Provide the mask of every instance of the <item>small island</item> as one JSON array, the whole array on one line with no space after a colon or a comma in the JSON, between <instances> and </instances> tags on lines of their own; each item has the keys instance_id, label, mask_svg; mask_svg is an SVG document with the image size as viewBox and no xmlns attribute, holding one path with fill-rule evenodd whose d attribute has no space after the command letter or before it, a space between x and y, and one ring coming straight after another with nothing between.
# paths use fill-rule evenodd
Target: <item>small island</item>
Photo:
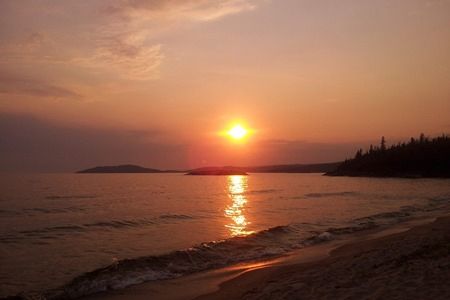
<instances>
[{"instance_id":1,"label":"small island","mask_svg":"<svg viewBox=\"0 0 450 300\"><path fill-rule=\"evenodd\" d=\"M92 168L87 169L76 172L77 173L161 173L165 172L161 170L142 167L141 166L128 164L128 165L106 166L99 166Z\"/></svg>"},{"instance_id":2,"label":"small island","mask_svg":"<svg viewBox=\"0 0 450 300\"><path fill-rule=\"evenodd\" d=\"M399 143L388 148L384 137L381 138L380 146L376 147L372 146L365 152L361 149L358 150L354 158L345 161L334 170L326 173L325 175L332 176L380 177L429 178L450 178L450 136L444 135L431 139L422 134L418 139L413 138L407 143Z\"/></svg>"},{"instance_id":3,"label":"small island","mask_svg":"<svg viewBox=\"0 0 450 300\"><path fill-rule=\"evenodd\" d=\"M228 167L206 167L208 168L203 168L195 169L190 171L185 175L218 175L216 176L225 175L241 175L245 176L249 174L243 170L238 168Z\"/></svg>"}]
</instances>

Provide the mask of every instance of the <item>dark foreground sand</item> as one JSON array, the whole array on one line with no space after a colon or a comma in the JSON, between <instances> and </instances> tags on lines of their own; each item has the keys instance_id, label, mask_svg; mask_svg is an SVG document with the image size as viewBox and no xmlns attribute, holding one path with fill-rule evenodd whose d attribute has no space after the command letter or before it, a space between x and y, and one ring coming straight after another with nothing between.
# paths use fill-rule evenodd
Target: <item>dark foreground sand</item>
<instances>
[{"instance_id":1,"label":"dark foreground sand","mask_svg":"<svg viewBox=\"0 0 450 300\"><path fill-rule=\"evenodd\" d=\"M96 295L86 299L136 299L195 299L199 300L218 299L395 299L450 299L450 217L446 216L419 226L415 223L405 224L380 232L369 232L344 239L302 249L289 257L266 262L260 265L247 265L196 274L179 279L147 283L121 290Z\"/></svg>"}]
</instances>

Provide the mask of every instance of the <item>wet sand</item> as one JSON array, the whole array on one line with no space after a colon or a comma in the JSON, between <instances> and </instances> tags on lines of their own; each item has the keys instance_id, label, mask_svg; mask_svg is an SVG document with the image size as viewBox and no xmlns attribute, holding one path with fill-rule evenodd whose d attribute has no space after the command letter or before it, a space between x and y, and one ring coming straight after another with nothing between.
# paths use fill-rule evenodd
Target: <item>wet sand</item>
<instances>
[{"instance_id":1,"label":"wet sand","mask_svg":"<svg viewBox=\"0 0 450 300\"><path fill-rule=\"evenodd\" d=\"M185 299L207 300L232 299L450 299L450 215L434 220L430 219L421 219L399 224L389 229L367 231L351 235L332 241L298 250L287 256L263 262L239 265L227 268L195 274L172 280L145 283L121 290L102 293L82 299L107 299L116 300L129 299L133 300L150 299L178 300Z\"/></svg>"}]
</instances>

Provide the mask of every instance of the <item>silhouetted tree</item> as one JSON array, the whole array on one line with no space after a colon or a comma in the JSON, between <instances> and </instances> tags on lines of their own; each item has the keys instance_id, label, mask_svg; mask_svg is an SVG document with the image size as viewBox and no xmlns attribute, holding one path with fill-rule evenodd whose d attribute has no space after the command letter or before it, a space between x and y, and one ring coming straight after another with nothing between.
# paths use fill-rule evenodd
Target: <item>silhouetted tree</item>
<instances>
[{"instance_id":1,"label":"silhouetted tree","mask_svg":"<svg viewBox=\"0 0 450 300\"><path fill-rule=\"evenodd\" d=\"M385 138L386 137L382 136L380 144L380 149L381 151L385 151L386 149L386 143Z\"/></svg>"},{"instance_id":2,"label":"silhouetted tree","mask_svg":"<svg viewBox=\"0 0 450 300\"><path fill-rule=\"evenodd\" d=\"M363 155L363 151L364 150L360 149L356 152L355 157L355 159L358 159L362 157Z\"/></svg>"},{"instance_id":3,"label":"silhouetted tree","mask_svg":"<svg viewBox=\"0 0 450 300\"><path fill-rule=\"evenodd\" d=\"M425 136L423 132L422 134L421 132L420 137L419 139L420 143L424 143L425 141Z\"/></svg>"}]
</instances>

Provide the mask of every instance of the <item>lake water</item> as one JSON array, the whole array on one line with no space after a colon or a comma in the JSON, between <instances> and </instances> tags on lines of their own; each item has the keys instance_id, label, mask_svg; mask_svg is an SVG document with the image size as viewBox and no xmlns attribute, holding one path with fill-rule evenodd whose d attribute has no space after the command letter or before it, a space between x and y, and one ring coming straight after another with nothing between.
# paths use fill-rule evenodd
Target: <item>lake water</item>
<instances>
[{"instance_id":1,"label":"lake water","mask_svg":"<svg viewBox=\"0 0 450 300\"><path fill-rule=\"evenodd\" d=\"M280 254L344 232L398 222L401 218L450 209L450 181L441 179L389 179L328 177L317 174L251 174L247 176L185 176L181 174L46 174L8 175L2 174L0 184L0 297L25 292L61 293L60 287L64 286L64 294L74 297L110 288L118 288L143 281L177 277L189 273L245 260ZM106 268L101 271L85 274L100 268Z\"/></svg>"}]
</instances>

